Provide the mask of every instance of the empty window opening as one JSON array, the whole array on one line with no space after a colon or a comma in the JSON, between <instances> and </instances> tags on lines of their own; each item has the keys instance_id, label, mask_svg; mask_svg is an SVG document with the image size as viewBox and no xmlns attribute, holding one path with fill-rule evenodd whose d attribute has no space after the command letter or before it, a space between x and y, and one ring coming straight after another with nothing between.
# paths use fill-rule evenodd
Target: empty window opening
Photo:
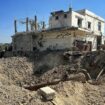
<instances>
[{"instance_id":1,"label":"empty window opening","mask_svg":"<svg viewBox=\"0 0 105 105\"><path fill-rule=\"evenodd\" d=\"M91 22L88 22L88 29L91 29Z\"/></svg>"},{"instance_id":2,"label":"empty window opening","mask_svg":"<svg viewBox=\"0 0 105 105\"><path fill-rule=\"evenodd\" d=\"M64 18L67 18L67 14L64 14Z\"/></svg>"},{"instance_id":3,"label":"empty window opening","mask_svg":"<svg viewBox=\"0 0 105 105\"><path fill-rule=\"evenodd\" d=\"M101 31L101 22L98 22L98 31Z\"/></svg>"},{"instance_id":4,"label":"empty window opening","mask_svg":"<svg viewBox=\"0 0 105 105\"><path fill-rule=\"evenodd\" d=\"M79 25L77 26L81 28L82 26L82 19L78 18L77 24Z\"/></svg>"},{"instance_id":5,"label":"empty window opening","mask_svg":"<svg viewBox=\"0 0 105 105\"><path fill-rule=\"evenodd\" d=\"M55 20L58 20L60 18L57 16L56 15Z\"/></svg>"}]
</instances>

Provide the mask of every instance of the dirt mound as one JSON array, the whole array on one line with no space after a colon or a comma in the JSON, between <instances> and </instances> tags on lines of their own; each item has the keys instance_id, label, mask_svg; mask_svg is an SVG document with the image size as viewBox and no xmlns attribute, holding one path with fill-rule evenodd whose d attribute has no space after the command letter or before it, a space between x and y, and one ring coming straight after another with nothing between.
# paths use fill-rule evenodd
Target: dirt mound
<instances>
[{"instance_id":1,"label":"dirt mound","mask_svg":"<svg viewBox=\"0 0 105 105\"><path fill-rule=\"evenodd\" d=\"M19 85L23 82L24 83L27 78L27 77L31 77L33 72L32 66L32 62L28 61L28 59L24 57L25 58L17 57L13 57L9 58L4 58L0 59L0 75L3 75L1 76L0 76L0 80L4 82L1 83L6 84L12 84ZM6 81L7 80L9 81Z\"/></svg>"},{"instance_id":2,"label":"dirt mound","mask_svg":"<svg viewBox=\"0 0 105 105\"><path fill-rule=\"evenodd\" d=\"M4 58L0 59L0 75L3 75L0 78L1 82L4 84L12 84L20 86L29 85L38 84L36 83L47 82L45 81L51 78L54 78L52 71L53 71L52 68L53 68L60 65L64 64L63 55L62 57L62 52L54 52L50 53L42 52L44 53L35 54L33 58L19 57L14 57ZM46 75L49 70L49 74L48 76ZM42 82L41 78L44 77L43 81ZM49 77L50 74L53 77ZM60 76L62 75L60 72ZM45 76L45 77L43 76L44 74Z\"/></svg>"},{"instance_id":3,"label":"dirt mound","mask_svg":"<svg viewBox=\"0 0 105 105\"><path fill-rule=\"evenodd\" d=\"M0 83L0 104L3 105L35 105L33 104L38 105L69 105L93 105L91 104L98 105L104 105L105 99L105 91L104 93L105 84L103 85L98 86L96 85L91 85L87 83L83 84L84 83L68 81L63 83L61 81L59 84L51 86L49 86L55 90L56 90L56 98L52 101L47 101L49 102L43 101L42 102L41 97L37 92L33 92L26 90L23 88L13 85L7 86L9 85L4 85Z\"/></svg>"},{"instance_id":4,"label":"dirt mound","mask_svg":"<svg viewBox=\"0 0 105 105\"><path fill-rule=\"evenodd\" d=\"M105 103L105 91L104 93L105 84L103 85L92 85L88 83L83 84L83 83L71 81L66 81L68 82L60 83L58 85L51 87L57 91L56 97L57 96L55 100L54 99L54 103L56 103L56 105L104 105Z\"/></svg>"},{"instance_id":5,"label":"dirt mound","mask_svg":"<svg viewBox=\"0 0 105 105\"><path fill-rule=\"evenodd\" d=\"M63 53L61 52L57 53L53 52L54 53L44 54L37 56L35 54L34 58L19 57L15 57L5 58L0 59L0 104L9 105L53 105L54 103L57 105L93 105L91 104L98 105L104 105L105 99L104 89L105 87L104 80L105 82L105 75L103 71L103 75L98 79L104 84L96 85L92 85L86 82L87 79L85 74L85 70L90 73L91 77L95 78L99 74L100 70L104 68L104 62L105 53L103 52L92 52L87 54L73 63L68 62L70 61L65 61L63 57L62 58ZM52 101L54 102L45 102L41 100L41 96L35 91L30 91L23 88L25 86L32 86L36 85L40 83L51 82L55 80L60 79L62 80L62 78L70 78L70 80L68 81L62 81L55 85L51 85L49 86L55 90L56 90L56 98ZM85 69L84 72L80 72L84 70L81 69ZM85 83L82 83L84 79ZM40 72L36 71L39 70Z\"/></svg>"},{"instance_id":6,"label":"dirt mound","mask_svg":"<svg viewBox=\"0 0 105 105\"><path fill-rule=\"evenodd\" d=\"M0 105L41 105L45 103L43 102L41 102L41 98L39 94L36 92L32 92L25 89L21 87L14 85L3 85L1 82L0 85ZM52 105L51 102L46 102L46 105Z\"/></svg>"}]
</instances>

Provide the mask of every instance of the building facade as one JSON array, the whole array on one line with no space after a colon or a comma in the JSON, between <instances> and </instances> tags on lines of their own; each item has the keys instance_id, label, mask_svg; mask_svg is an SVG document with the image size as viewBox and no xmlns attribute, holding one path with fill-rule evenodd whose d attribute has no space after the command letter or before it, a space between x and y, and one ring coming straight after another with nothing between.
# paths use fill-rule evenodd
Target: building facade
<instances>
[{"instance_id":1,"label":"building facade","mask_svg":"<svg viewBox=\"0 0 105 105\"><path fill-rule=\"evenodd\" d=\"M105 29L104 24L105 23L104 19L88 10L84 9L83 10L73 11L71 7L69 10L70 11L65 12L62 10L60 11L52 12L50 17L49 20L49 27L50 29L55 28L70 27L77 27L83 29L87 31L89 31L96 35L104 35L104 27Z\"/></svg>"},{"instance_id":2,"label":"building facade","mask_svg":"<svg viewBox=\"0 0 105 105\"><path fill-rule=\"evenodd\" d=\"M91 43L92 48L92 52L93 51L97 50L98 46L102 44L105 42L102 37L104 34L104 19L99 16L98 16L90 11L86 10L86 9L75 11L71 10L73 9L71 8L66 12L62 11L64 10L52 12L50 17L49 20L49 28L43 31L26 32L16 33L16 34L12 36L13 48L14 51L35 51L36 49L40 51L44 51L48 49L54 50L61 49L69 49L72 47L75 40L84 41Z\"/></svg>"}]
</instances>

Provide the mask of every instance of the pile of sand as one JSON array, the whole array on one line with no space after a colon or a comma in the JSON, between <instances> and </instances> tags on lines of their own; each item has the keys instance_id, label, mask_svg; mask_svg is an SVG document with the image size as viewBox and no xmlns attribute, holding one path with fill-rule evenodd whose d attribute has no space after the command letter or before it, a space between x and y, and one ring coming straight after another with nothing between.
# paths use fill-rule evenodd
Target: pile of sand
<instances>
[{"instance_id":1,"label":"pile of sand","mask_svg":"<svg viewBox=\"0 0 105 105\"><path fill-rule=\"evenodd\" d=\"M48 56L40 58L41 59L37 58L37 60L29 58L23 57L16 57L4 58L0 59L0 104L3 105L54 105L55 102L55 105L104 105L105 103L105 91L104 93L105 86L104 82L105 80L105 76L104 75L100 77L100 79L102 82L102 84L98 85L92 85L86 82L87 83L83 83L79 81L79 79L78 75L76 75L75 82L74 80L62 82L58 83L60 84L49 86L52 88L56 91L56 97L53 101L45 102L42 99L41 101L41 96L36 92L38 91L30 91L23 88L25 84L26 85L36 85L36 84L45 82L52 81L55 79L60 79L65 76L65 74L73 77L74 76L75 78L75 73L77 74L77 73L81 68L79 68L77 64L72 64L64 63L62 56L57 55L55 56L56 58L54 59L54 52L52 57L51 58L52 54L48 54ZM104 58L105 54L104 52L98 53L100 52L96 52L91 54L86 54L82 59L81 65L79 66L83 69L87 69L88 72L90 72L91 76L93 75L96 69L98 70L102 67L104 62L105 62ZM41 67L43 66L42 64L44 64L44 67L46 67L45 65L51 66L52 67L42 73L38 72L38 74L35 74L39 67L40 68L41 63ZM56 64L56 61L57 57L59 57L59 59L58 59ZM45 58L48 61L44 62ZM40 64L36 67L36 66L39 62ZM52 59L52 61L54 61L54 63L50 61ZM91 71L92 69L93 71L93 72ZM57 62L60 61L62 62ZM49 62L50 64L47 63ZM95 67L93 66L96 65Z\"/></svg>"}]
</instances>

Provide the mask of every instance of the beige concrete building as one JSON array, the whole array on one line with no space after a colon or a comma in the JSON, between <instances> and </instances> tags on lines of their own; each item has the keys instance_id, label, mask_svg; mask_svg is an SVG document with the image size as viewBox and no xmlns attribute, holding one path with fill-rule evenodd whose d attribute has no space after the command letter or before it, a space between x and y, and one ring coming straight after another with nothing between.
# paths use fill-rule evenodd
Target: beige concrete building
<instances>
[{"instance_id":1,"label":"beige concrete building","mask_svg":"<svg viewBox=\"0 0 105 105\"><path fill-rule=\"evenodd\" d=\"M69 49L72 47L75 40L85 41L91 43L93 51L97 49L100 44L104 43L104 41L100 39L104 39L100 36L103 36L104 34L104 19L89 11L85 9L77 11L73 11L71 7L67 12L61 11L63 10L59 11L52 12L50 17L49 20L49 27L45 30L44 31L22 32L18 33L18 31L13 37L12 35L13 43L13 50L16 51L33 51L38 50L43 51L48 49L55 50L60 49L58 50L65 49Z\"/></svg>"}]
</instances>

